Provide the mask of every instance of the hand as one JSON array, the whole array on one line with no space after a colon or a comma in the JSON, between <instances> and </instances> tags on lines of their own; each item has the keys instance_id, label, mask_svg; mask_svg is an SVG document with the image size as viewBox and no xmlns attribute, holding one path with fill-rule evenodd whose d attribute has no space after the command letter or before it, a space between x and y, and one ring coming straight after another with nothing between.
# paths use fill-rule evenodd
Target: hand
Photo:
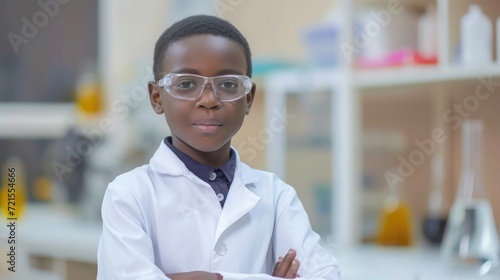
<instances>
[{"instance_id":1,"label":"hand","mask_svg":"<svg viewBox=\"0 0 500 280\"><path fill-rule=\"evenodd\" d=\"M300 262L299 261L295 259L296 255L296 251L292 249L290 249L288 253L284 258L280 256L277 263L276 263L272 276L277 277L291 279L296 278L298 270L300 266Z\"/></svg>"},{"instance_id":2,"label":"hand","mask_svg":"<svg viewBox=\"0 0 500 280\"><path fill-rule=\"evenodd\" d=\"M193 272L189 272L170 274L165 275L173 280L218 280L223 279L221 275L217 273L213 273L202 271L191 271Z\"/></svg>"}]
</instances>

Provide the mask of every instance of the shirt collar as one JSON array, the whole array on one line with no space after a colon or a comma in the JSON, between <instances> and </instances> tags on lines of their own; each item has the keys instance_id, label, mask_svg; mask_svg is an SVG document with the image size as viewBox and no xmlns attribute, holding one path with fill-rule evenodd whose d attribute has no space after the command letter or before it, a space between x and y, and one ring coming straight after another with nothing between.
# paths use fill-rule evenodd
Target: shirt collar
<instances>
[{"instance_id":1,"label":"shirt collar","mask_svg":"<svg viewBox=\"0 0 500 280\"><path fill-rule=\"evenodd\" d=\"M149 161L149 167L153 172L157 172L159 174L167 174L171 176L188 176L190 172L185 165L165 143L162 139L158 148ZM237 151L232 146L231 148L234 152L236 160L234 175L235 178L238 177L243 185L255 183L259 182L259 173L241 161Z\"/></svg>"},{"instance_id":2,"label":"shirt collar","mask_svg":"<svg viewBox=\"0 0 500 280\"><path fill-rule=\"evenodd\" d=\"M176 148L172 143L172 137L170 136L164 139L164 142L177 157L182 161L189 171L190 171L205 182L209 182L209 178L212 173L217 169L221 170L230 183L233 181L236 165L236 155L232 147L230 150L230 156L228 161L222 166L218 168L206 165L201 164L196 161L183 152Z\"/></svg>"}]
</instances>

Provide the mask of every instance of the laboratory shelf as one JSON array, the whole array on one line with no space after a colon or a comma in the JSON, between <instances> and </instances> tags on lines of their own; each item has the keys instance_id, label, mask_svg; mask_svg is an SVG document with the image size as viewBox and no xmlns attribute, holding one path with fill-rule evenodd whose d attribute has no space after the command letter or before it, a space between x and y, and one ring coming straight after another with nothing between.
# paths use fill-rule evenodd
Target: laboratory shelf
<instances>
[{"instance_id":1,"label":"laboratory shelf","mask_svg":"<svg viewBox=\"0 0 500 280\"><path fill-rule=\"evenodd\" d=\"M460 81L470 81L500 77L500 64L485 65L487 66L467 67L458 65L451 67L429 66L419 66L397 67L381 69L361 69L352 70L352 85L354 89L367 90L365 89L404 86L415 86L423 84L433 84ZM296 69L272 73L266 77L267 87L273 90L268 94L305 94L315 90L333 87L337 83L342 84L347 74L345 70L333 68L314 68L306 69Z\"/></svg>"},{"instance_id":2,"label":"laboratory shelf","mask_svg":"<svg viewBox=\"0 0 500 280\"><path fill-rule=\"evenodd\" d=\"M70 103L0 103L0 138L9 139L29 139L52 138L58 138L64 136L69 128L74 126L76 121L75 114L75 103Z\"/></svg>"},{"instance_id":3,"label":"laboratory shelf","mask_svg":"<svg viewBox=\"0 0 500 280\"><path fill-rule=\"evenodd\" d=\"M365 89L381 87L404 86L410 86L422 84L427 84L449 82L461 80L461 81L470 80L478 80L482 78L496 77L500 76L500 64L491 64L491 65L472 67L457 66L447 67L431 66L409 67L401 67L384 69L370 70L359 70L354 72L354 86L360 89Z\"/></svg>"}]
</instances>

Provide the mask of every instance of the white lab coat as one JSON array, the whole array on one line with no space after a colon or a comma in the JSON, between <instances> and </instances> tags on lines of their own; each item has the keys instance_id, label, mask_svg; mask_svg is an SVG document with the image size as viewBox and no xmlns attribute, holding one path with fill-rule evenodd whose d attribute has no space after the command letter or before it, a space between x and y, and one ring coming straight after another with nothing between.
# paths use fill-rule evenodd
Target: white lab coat
<instances>
[{"instance_id":1,"label":"white lab coat","mask_svg":"<svg viewBox=\"0 0 500 280\"><path fill-rule=\"evenodd\" d=\"M225 279L277 279L270 275L279 256L284 256L291 247L297 251L297 258L301 263L298 273L304 279L340 279L337 261L328 250L319 245L320 238L311 228L307 215L293 188L277 178L274 174L253 169L241 162L238 155L234 178L223 210L211 186L191 173L177 156L162 142L149 163L119 176L108 185L102 206L103 230L98 249L98 280L151 280L170 279L164 274L194 271L208 271L221 273Z\"/></svg>"}]
</instances>

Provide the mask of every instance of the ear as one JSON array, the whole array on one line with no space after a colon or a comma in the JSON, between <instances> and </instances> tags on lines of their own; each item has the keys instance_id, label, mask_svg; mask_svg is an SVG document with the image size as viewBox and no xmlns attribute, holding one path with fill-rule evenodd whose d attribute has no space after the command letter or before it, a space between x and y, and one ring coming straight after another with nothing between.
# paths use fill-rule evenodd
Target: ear
<instances>
[{"instance_id":1,"label":"ear","mask_svg":"<svg viewBox=\"0 0 500 280\"><path fill-rule=\"evenodd\" d=\"M253 103L256 92L256 87L255 83L252 83L252 88L250 92L246 95L246 110L245 114L248 115L250 112L251 107Z\"/></svg>"},{"instance_id":2,"label":"ear","mask_svg":"<svg viewBox=\"0 0 500 280\"><path fill-rule=\"evenodd\" d=\"M158 114L162 114L164 111L161 98L161 89L155 82L151 81L148 84L148 89L149 93L150 103L154 111Z\"/></svg>"}]
</instances>

